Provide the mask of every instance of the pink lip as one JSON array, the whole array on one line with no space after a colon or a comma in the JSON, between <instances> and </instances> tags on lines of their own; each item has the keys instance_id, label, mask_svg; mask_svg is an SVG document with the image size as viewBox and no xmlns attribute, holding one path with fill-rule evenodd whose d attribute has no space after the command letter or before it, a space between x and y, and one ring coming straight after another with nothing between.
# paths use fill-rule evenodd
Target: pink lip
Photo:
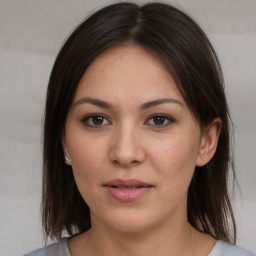
<instances>
[{"instance_id":1,"label":"pink lip","mask_svg":"<svg viewBox=\"0 0 256 256\"><path fill-rule=\"evenodd\" d=\"M122 202L129 202L134 201L138 199L152 190L153 186L144 182L134 179L124 180L120 179L116 179L108 182L103 185L106 189L109 195L115 199Z\"/></svg>"}]
</instances>

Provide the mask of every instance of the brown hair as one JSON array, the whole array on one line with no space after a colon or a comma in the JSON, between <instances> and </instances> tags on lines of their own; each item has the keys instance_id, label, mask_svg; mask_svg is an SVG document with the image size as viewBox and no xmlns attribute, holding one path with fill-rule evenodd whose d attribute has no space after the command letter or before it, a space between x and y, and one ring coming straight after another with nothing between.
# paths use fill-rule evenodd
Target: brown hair
<instances>
[{"instance_id":1,"label":"brown hair","mask_svg":"<svg viewBox=\"0 0 256 256\"><path fill-rule=\"evenodd\" d=\"M235 222L227 189L229 169L234 173L230 143L232 137L229 113L224 91L222 71L217 57L213 48L207 37L200 27L187 15L173 6L160 3L150 3L143 6L139 6L133 3L118 3L106 7L96 12L78 26L64 44L57 57L50 77L47 94L44 125L42 218L45 235L50 237L59 239L64 231L71 235L86 231L91 228L89 209L80 194L75 183L71 167L65 164L63 151L61 142L66 118L78 84L83 74L95 58L111 47L126 43L143 47L159 58L175 81L192 113L203 128L218 116L222 119L222 128L217 149L215 155L207 165L202 167L196 167L188 192L188 221L197 229L214 237L235 244L236 234Z\"/></svg>"}]
</instances>

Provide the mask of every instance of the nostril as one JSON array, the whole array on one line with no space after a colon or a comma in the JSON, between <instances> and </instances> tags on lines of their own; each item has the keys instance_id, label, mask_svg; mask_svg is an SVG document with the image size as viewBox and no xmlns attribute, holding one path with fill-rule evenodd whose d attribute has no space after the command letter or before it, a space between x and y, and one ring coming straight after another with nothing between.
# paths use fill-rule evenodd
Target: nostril
<instances>
[{"instance_id":1,"label":"nostril","mask_svg":"<svg viewBox=\"0 0 256 256\"><path fill-rule=\"evenodd\" d=\"M118 160L114 160L112 161L116 164L119 164Z\"/></svg>"},{"instance_id":2,"label":"nostril","mask_svg":"<svg viewBox=\"0 0 256 256\"><path fill-rule=\"evenodd\" d=\"M117 159L113 160L113 162L115 165L119 165L125 167L130 167L136 165L140 163L140 161L136 160L128 161L130 160L115 160Z\"/></svg>"}]
</instances>

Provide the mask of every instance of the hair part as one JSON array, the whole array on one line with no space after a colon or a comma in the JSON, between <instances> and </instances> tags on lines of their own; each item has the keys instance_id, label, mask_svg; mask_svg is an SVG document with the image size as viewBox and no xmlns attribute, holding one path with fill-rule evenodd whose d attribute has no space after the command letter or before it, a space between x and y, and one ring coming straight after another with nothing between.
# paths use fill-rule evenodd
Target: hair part
<instances>
[{"instance_id":1,"label":"hair part","mask_svg":"<svg viewBox=\"0 0 256 256\"><path fill-rule=\"evenodd\" d=\"M210 162L205 166L196 168L188 192L188 219L193 227L218 239L234 244L236 240L236 227L228 191L228 180L229 170L235 175L231 152L232 126L224 90L224 83L221 67L213 47L202 29L188 16L181 11L170 5L159 3L151 3L141 6L131 3L118 3L103 8L81 23L70 36L61 49L55 61L49 81L45 109L43 151L43 185L42 208L42 220L45 236L59 239L65 230L70 236L87 231L91 228L90 211L79 192L75 182L71 167L65 164L62 146L62 141L66 118L79 82L89 65L102 53L112 47L128 44L142 47L157 57L174 79L189 108L202 128L207 126L215 117L220 117L222 121L222 127L216 152Z\"/></svg>"}]
</instances>

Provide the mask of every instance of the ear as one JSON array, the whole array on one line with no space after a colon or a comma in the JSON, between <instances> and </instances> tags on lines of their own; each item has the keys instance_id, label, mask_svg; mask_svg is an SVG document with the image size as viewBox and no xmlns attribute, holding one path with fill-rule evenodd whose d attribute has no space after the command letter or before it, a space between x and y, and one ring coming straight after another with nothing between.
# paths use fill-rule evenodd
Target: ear
<instances>
[{"instance_id":1,"label":"ear","mask_svg":"<svg viewBox=\"0 0 256 256\"><path fill-rule=\"evenodd\" d=\"M71 165L70 155L69 154L66 141L65 136L63 136L62 139L62 146L64 154L64 156L63 156L65 160L65 162L67 165Z\"/></svg>"},{"instance_id":2,"label":"ear","mask_svg":"<svg viewBox=\"0 0 256 256\"><path fill-rule=\"evenodd\" d=\"M221 130L222 124L222 120L219 118L215 118L212 123L203 130L202 135L201 141L196 163L196 166L203 166L207 164L211 159L215 153L217 147L219 136Z\"/></svg>"}]
</instances>

